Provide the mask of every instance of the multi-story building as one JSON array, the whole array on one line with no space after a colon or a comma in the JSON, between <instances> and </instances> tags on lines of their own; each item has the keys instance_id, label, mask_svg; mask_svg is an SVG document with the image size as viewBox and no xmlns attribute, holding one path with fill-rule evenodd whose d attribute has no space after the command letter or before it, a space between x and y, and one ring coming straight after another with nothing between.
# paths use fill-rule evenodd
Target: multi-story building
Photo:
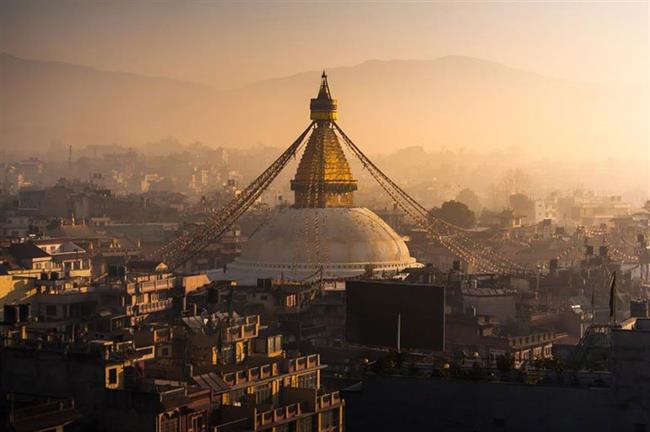
<instances>
[{"instance_id":1,"label":"multi-story building","mask_svg":"<svg viewBox=\"0 0 650 432\"><path fill-rule=\"evenodd\" d=\"M631 205L623 200L621 196L611 196L609 197L588 197L577 200L572 208L572 218L582 225L589 226L597 226L609 223L614 217L628 216L631 212Z\"/></svg>"},{"instance_id":2,"label":"multi-story building","mask_svg":"<svg viewBox=\"0 0 650 432\"><path fill-rule=\"evenodd\" d=\"M53 265L52 271L60 271L68 277L80 277L87 278L91 277L92 265L88 252L78 245L67 239L56 238L50 239L36 240L32 243L51 256Z\"/></svg>"},{"instance_id":3,"label":"multi-story building","mask_svg":"<svg viewBox=\"0 0 650 432\"><path fill-rule=\"evenodd\" d=\"M497 324L491 316L465 314L463 315L451 315L447 317L446 340L446 348L449 353L462 352L475 355L483 361L484 366L496 368L498 360L502 358L509 359L512 367L518 368L525 364L538 360L551 359L553 355L552 350L554 343L566 336L564 332L538 331L532 330L526 334L501 335L497 333Z\"/></svg>"},{"instance_id":4,"label":"multi-story building","mask_svg":"<svg viewBox=\"0 0 650 432\"><path fill-rule=\"evenodd\" d=\"M39 276L43 273L56 272L58 277L87 278L91 276L92 267L91 262L86 251L74 243L64 239L49 239L18 243L13 243L3 250L4 260L14 274L26 276Z\"/></svg>"},{"instance_id":5,"label":"multi-story building","mask_svg":"<svg viewBox=\"0 0 650 432\"><path fill-rule=\"evenodd\" d=\"M42 242L36 241L32 242L14 243L0 250L0 304L4 304L24 300L35 293L35 288L43 281L73 282L81 284L88 282L92 271L92 265L86 251L72 242L61 240L48 240Z\"/></svg>"},{"instance_id":6,"label":"multi-story building","mask_svg":"<svg viewBox=\"0 0 650 432\"><path fill-rule=\"evenodd\" d=\"M416 373L410 375L386 373L370 374L363 379L363 385L355 385L345 389L347 426L351 429L381 431L406 430L511 431L566 431L585 430L602 432L635 431L647 431L650 424L648 385L650 381L650 324L648 319L631 319L617 325L600 326L598 342L598 356L606 366L605 370L549 368L517 371L514 380L510 372L484 374L476 373L471 378L461 373L444 376ZM473 368L475 373L481 368Z\"/></svg>"},{"instance_id":7,"label":"multi-story building","mask_svg":"<svg viewBox=\"0 0 650 432\"><path fill-rule=\"evenodd\" d=\"M234 313L217 313L206 316L192 316L183 318L179 324L171 325L169 334L158 328L151 328L148 334L137 336L155 344L156 358L148 367L149 374L159 380L167 380L171 383L188 383L209 390L212 395L216 430L241 431L341 431L343 426L343 402L337 392L326 393L321 386L321 370L325 367L317 354L310 355L290 354L282 349L282 334L262 327L258 315L240 316Z\"/></svg>"},{"instance_id":8,"label":"multi-story building","mask_svg":"<svg viewBox=\"0 0 650 432\"><path fill-rule=\"evenodd\" d=\"M321 371L324 367L318 355L289 354L282 349L282 335L261 326L258 315L240 316L233 312L199 316L188 316L168 323L142 324L135 328L125 326L102 339L88 339L80 335L72 342L61 334L43 332L37 340L30 329L36 323L23 321L15 323L0 339L1 390L7 394L24 394L74 399L82 415L81 424L100 430L129 431L294 431L298 432L343 431L343 403L338 392L325 392L321 385Z\"/></svg>"}]
</instances>

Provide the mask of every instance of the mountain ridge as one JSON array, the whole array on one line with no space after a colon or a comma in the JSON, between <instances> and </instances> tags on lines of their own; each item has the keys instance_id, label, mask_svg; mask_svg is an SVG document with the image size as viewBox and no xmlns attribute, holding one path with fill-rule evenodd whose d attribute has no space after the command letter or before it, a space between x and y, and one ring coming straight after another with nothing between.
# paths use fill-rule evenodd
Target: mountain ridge
<instances>
[{"instance_id":1,"label":"mountain ridge","mask_svg":"<svg viewBox=\"0 0 650 432\"><path fill-rule=\"evenodd\" d=\"M341 125L375 153L413 145L434 148L449 146L473 148L502 148L518 144L543 152L572 151L576 153L590 151L605 152L614 142L621 150L636 151L648 137L642 123L647 111L647 100L642 92L622 86L575 83L486 60L463 56L446 56L430 60L369 60L357 65L327 68L333 94L339 101ZM62 62L30 60L2 52L0 59L2 90L0 94L0 139L3 144L35 151L48 147L52 139L75 145L106 144L114 143L137 146L169 136L185 141L201 141L209 145L239 147L261 142L280 147L287 145L309 119L308 100L315 96L321 71L307 71L263 80L231 90L218 90L204 84L126 72L115 72Z\"/></svg>"},{"instance_id":2,"label":"mountain ridge","mask_svg":"<svg viewBox=\"0 0 650 432\"><path fill-rule=\"evenodd\" d=\"M200 87L206 89L214 89L209 85L192 81L181 80L160 75L149 75L140 73L117 70L113 70L103 69L92 66L77 64L63 61L53 60L30 59L14 55L7 52L0 52L0 65L6 61L19 62L23 64L28 63L37 63L54 66L60 68L68 68L79 72L128 77L140 79L157 80L165 82L182 84L190 86Z\"/></svg>"}]
</instances>

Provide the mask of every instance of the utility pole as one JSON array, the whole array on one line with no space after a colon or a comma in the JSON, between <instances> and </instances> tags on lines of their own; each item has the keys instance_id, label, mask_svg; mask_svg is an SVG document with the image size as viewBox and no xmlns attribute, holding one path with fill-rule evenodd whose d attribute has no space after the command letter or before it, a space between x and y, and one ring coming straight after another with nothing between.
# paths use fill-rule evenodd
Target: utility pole
<instances>
[{"instance_id":1,"label":"utility pole","mask_svg":"<svg viewBox=\"0 0 650 432\"><path fill-rule=\"evenodd\" d=\"M610 292L609 306L610 312L610 325L616 324L616 270L612 274Z\"/></svg>"},{"instance_id":2,"label":"utility pole","mask_svg":"<svg viewBox=\"0 0 650 432\"><path fill-rule=\"evenodd\" d=\"M401 353L401 312L398 312L397 317L397 353Z\"/></svg>"}]
</instances>

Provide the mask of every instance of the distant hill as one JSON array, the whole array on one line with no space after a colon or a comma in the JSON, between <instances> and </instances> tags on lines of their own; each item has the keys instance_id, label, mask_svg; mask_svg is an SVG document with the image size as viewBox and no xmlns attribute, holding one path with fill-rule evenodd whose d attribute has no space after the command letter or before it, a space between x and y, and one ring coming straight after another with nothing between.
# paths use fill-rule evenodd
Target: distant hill
<instances>
[{"instance_id":1,"label":"distant hill","mask_svg":"<svg viewBox=\"0 0 650 432\"><path fill-rule=\"evenodd\" d=\"M647 146L648 89L567 82L477 59L451 56L429 61L368 61L356 66L328 69L332 91L339 100L340 124L369 153L384 152L410 146L482 149L521 147L540 155L562 154L603 156L611 152L633 154ZM172 135L183 141L199 140L209 145L248 146L261 142L273 146L287 146L307 124L309 99L317 93L320 71L306 72L287 77L266 80L240 89L218 92L206 86L167 79L104 71L62 63L26 60L3 54L0 58L0 141L2 145L40 147L55 139L75 145L118 143L135 146Z\"/></svg>"},{"instance_id":2,"label":"distant hill","mask_svg":"<svg viewBox=\"0 0 650 432\"><path fill-rule=\"evenodd\" d=\"M172 135L183 137L193 134L193 117L212 98L213 90L208 87L192 83L181 82L165 78L150 77L127 73L102 71L86 67L57 62L26 60L0 53L0 139L3 144L32 147L47 145L53 140L60 140L67 144L82 145L120 143L135 144Z\"/></svg>"}]
</instances>

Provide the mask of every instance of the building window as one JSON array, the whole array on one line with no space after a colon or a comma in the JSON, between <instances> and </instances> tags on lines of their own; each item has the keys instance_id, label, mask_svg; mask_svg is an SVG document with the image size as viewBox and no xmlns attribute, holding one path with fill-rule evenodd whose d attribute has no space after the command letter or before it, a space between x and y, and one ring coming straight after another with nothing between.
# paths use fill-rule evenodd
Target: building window
<instances>
[{"instance_id":1,"label":"building window","mask_svg":"<svg viewBox=\"0 0 650 432\"><path fill-rule=\"evenodd\" d=\"M321 416L321 428L326 430L327 429L333 428L337 426L337 414L336 410L330 410L324 412L320 414Z\"/></svg>"},{"instance_id":2,"label":"building window","mask_svg":"<svg viewBox=\"0 0 650 432\"><path fill-rule=\"evenodd\" d=\"M230 403L235 404L240 404L243 400L245 397L245 389L238 389L230 392L229 397L229 399Z\"/></svg>"},{"instance_id":3,"label":"building window","mask_svg":"<svg viewBox=\"0 0 650 432\"><path fill-rule=\"evenodd\" d=\"M268 383L268 384L256 387L255 390L255 395L257 405L272 404L273 402L272 383Z\"/></svg>"},{"instance_id":4,"label":"building window","mask_svg":"<svg viewBox=\"0 0 650 432\"><path fill-rule=\"evenodd\" d=\"M271 338L272 344L272 352L277 352L282 350L281 341L281 336L276 336Z\"/></svg>"},{"instance_id":5,"label":"building window","mask_svg":"<svg viewBox=\"0 0 650 432\"><path fill-rule=\"evenodd\" d=\"M316 373L314 372L315 373L311 373L298 376L298 387L300 388L304 388L315 389L316 387Z\"/></svg>"},{"instance_id":6,"label":"building window","mask_svg":"<svg viewBox=\"0 0 650 432\"><path fill-rule=\"evenodd\" d=\"M298 419L296 423L296 426L297 432L312 432L313 430L313 424L312 417L305 417L307 418Z\"/></svg>"},{"instance_id":7,"label":"building window","mask_svg":"<svg viewBox=\"0 0 650 432\"><path fill-rule=\"evenodd\" d=\"M162 418L160 424L160 431L163 432L177 432L178 430L178 423L176 418L166 419L168 418Z\"/></svg>"},{"instance_id":8,"label":"building window","mask_svg":"<svg viewBox=\"0 0 650 432\"><path fill-rule=\"evenodd\" d=\"M117 368L112 368L108 370L108 380L109 384L114 385L118 384L117 383Z\"/></svg>"},{"instance_id":9,"label":"building window","mask_svg":"<svg viewBox=\"0 0 650 432\"><path fill-rule=\"evenodd\" d=\"M203 418L202 416L198 416L191 419L191 427L190 432L199 432L202 430L203 426Z\"/></svg>"},{"instance_id":10,"label":"building window","mask_svg":"<svg viewBox=\"0 0 650 432\"><path fill-rule=\"evenodd\" d=\"M231 346L225 346L227 347L222 347L220 355L222 365L232 364L235 363L235 353Z\"/></svg>"},{"instance_id":11,"label":"building window","mask_svg":"<svg viewBox=\"0 0 650 432\"><path fill-rule=\"evenodd\" d=\"M288 422L287 423L276 426L273 430L274 430L274 432L288 432L290 431Z\"/></svg>"}]
</instances>

